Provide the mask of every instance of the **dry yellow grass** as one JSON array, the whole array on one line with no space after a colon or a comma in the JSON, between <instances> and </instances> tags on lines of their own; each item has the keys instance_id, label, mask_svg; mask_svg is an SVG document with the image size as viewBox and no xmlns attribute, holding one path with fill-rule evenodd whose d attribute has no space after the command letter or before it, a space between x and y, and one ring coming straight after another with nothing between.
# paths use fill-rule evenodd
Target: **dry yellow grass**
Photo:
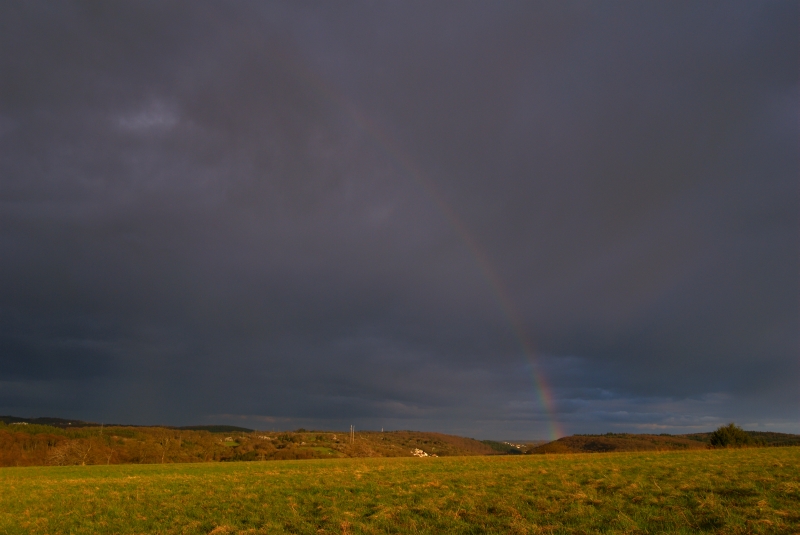
<instances>
[{"instance_id":1,"label":"dry yellow grass","mask_svg":"<svg viewBox=\"0 0 800 535\"><path fill-rule=\"evenodd\" d=\"M169 534L358 533L729 533L800 534L800 448L764 448L758 449L647 453L482 457L344 459L239 463L0 468L0 532L9 534L160 533Z\"/></svg>"}]
</instances>

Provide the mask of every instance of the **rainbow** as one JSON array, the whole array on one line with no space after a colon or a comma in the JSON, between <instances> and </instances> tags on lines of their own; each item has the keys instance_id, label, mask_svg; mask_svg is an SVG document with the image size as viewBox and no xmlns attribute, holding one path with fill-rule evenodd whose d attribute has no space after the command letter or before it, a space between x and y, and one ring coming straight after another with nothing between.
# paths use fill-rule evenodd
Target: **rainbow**
<instances>
[{"instance_id":1,"label":"rainbow","mask_svg":"<svg viewBox=\"0 0 800 535\"><path fill-rule=\"evenodd\" d=\"M439 209L451 227L465 245L492 291L494 297L512 328L530 371L540 406L545 410L548 417L548 431L551 439L555 440L566 434L556 418L553 393L538 365L533 345L524 328L522 320L494 266L466 225L453 208L446 202L433 183L414 165L413 161L394 140L385 133L372 121L341 94L310 70L302 67L302 63L281 54L274 56L318 92L324 99L330 101L347 113L359 128L371 137L382 150L394 161L396 165L415 181Z\"/></svg>"}]
</instances>

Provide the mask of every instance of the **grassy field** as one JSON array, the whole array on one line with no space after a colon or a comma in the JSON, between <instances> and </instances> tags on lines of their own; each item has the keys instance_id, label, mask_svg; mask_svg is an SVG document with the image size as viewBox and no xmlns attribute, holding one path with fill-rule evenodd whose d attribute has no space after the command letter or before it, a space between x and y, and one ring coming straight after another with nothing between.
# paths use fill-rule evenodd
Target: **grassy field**
<instances>
[{"instance_id":1,"label":"grassy field","mask_svg":"<svg viewBox=\"0 0 800 535\"><path fill-rule=\"evenodd\" d=\"M175 534L226 533L629 533L800 533L800 447L747 449L562 455L416 458L379 458L227 463L0 468L0 534L163 533Z\"/></svg>"}]
</instances>

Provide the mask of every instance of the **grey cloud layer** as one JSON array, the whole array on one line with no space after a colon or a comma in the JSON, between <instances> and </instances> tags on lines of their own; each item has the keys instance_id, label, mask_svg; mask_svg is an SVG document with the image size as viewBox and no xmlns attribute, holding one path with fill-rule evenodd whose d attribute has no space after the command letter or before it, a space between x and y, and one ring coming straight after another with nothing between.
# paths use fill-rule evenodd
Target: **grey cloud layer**
<instances>
[{"instance_id":1,"label":"grey cloud layer","mask_svg":"<svg viewBox=\"0 0 800 535\"><path fill-rule=\"evenodd\" d=\"M797 5L775 2L646 6L634 4L325 5L7 3L0 21L0 223L0 411L124 421L190 422L215 419L326 427L357 420L362 425L433 428L476 434L542 435L548 418L537 401L532 375L506 314L468 242L472 240L501 281L555 394L559 417L573 431L654 426L707 426L732 418L789 429L796 425L798 326ZM463 230L448 220L442 201L463 221Z\"/></svg>"}]
</instances>

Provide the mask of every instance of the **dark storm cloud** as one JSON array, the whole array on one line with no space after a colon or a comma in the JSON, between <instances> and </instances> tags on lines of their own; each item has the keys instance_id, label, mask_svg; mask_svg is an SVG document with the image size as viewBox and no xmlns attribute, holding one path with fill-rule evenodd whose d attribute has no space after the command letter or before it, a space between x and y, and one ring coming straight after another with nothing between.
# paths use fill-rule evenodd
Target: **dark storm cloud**
<instances>
[{"instance_id":1,"label":"dark storm cloud","mask_svg":"<svg viewBox=\"0 0 800 535\"><path fill-rule=\"evenodd\" d=\"M511 325L517 321L536 346L538 367L552 387L558 417L569 430L707 428L731 418L756 426L795 430L798 369L797 6L792 3L611 4L589 3L315 5L243 3L26 4L6 3L0 21L0 320L0 410L143 423L225 420L259 426L358 426L423 428L490 436L543 436L550 420L538 398L531 368ZM488 281L499 277L512 308Z\"/></svg>"}]
</instances>

